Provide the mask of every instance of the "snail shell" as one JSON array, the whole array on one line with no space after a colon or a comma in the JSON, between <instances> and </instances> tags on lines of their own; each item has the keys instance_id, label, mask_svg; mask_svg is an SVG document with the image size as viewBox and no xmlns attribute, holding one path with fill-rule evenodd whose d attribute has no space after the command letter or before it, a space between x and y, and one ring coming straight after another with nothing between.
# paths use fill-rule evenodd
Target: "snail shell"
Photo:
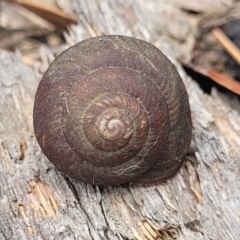
<instances>
[{"instance_id":1,"label":"snail shell","mask_svg":"<svg viewBox=\"0 0 240 240\"><path fill-rule=\"evenodd\" d=\"M40 82L35 98L34 111L34 128L37 140L46 156L54 165L68 176L88 183L102 185L113 185L127 182L140 183L150 183L163 181L173 176L179 169L183 162L191 140L191 122L188 98L184 85L174 66L156 47L142 40L123 36L102 36L88 39L75 45L60 54L50 66Z\"/></svg>"}]
</instances>

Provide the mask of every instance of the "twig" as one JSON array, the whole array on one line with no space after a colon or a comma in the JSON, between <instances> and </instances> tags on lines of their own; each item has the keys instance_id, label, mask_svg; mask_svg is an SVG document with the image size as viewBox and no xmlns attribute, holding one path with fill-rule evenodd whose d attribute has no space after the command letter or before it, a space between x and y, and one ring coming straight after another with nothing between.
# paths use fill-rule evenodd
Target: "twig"
<instances>
[{"instance_id":1,"label":"twig","mask_svg":"<svg viewBox=\"0 0 240 240\"><path fill-rule=\"evenodd\" d=\"M208 70L207 73L207 74L209 77L220 85L239 95L240 95L240 83L239 83L235 80L229 77L223 75L219 73L212 70Z\"/></svg>"},{"instance_id":2,"label":"twig","mask_svg":"<svg viewBox=\"0 0 240 240\"><path fill-rule=\"evenodd\" d=\"M10 2L14 2L22 6L38 15L48 21L56 25L57 27L62 28L66 28L67 25L71 23L77 24L77 19L73 16L71 16L67 15L60 10L54 7L46 6L33 2L29 0L7 0Z\"/></svg>"},{"instance_id":3,"label":"twig","mask_svg":"<svg viewBox=\"0 0 240 240\"><path fill-rule=\"evenodd\" d=\"M215 28L213 31L214 36L217 38L217 39L222 45L227 52L234 58L236 62L240 65L240 51L236 45L218 28Z\"/></svg>"}]
</instances>

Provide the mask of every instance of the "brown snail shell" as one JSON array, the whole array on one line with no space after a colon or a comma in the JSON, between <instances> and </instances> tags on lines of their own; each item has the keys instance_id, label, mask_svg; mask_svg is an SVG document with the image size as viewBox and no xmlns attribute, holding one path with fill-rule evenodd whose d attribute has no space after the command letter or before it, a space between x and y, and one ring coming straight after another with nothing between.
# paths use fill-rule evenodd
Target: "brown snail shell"
<instances>
[{"instance_id":1,"label":"brown snail shell","mask_svg":"<svg viewBox=\"0 0 240 240\"><path fill-rule=\"evenodd\" d=\"M173 176L180 168L185 158L191 139L191 122L188 98L183 82L174 66L156 47L142 40L123 36L103 36L88 39L77 44L60 54L50 66L40 82L36 95L34 107L34 128L37 139L44 153L53 164L68 176L88 183L102 185L113 185L127 182L142 183L161 182Z\"/></svg>"}]
</instances>

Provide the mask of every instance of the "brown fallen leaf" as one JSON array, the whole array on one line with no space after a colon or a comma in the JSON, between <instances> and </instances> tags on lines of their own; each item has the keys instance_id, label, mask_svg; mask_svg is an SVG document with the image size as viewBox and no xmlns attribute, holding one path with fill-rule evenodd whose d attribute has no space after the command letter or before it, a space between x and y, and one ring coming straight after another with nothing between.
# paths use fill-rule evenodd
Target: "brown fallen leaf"
<instances>
[{"instance_id":1,"label":"brown fallen leaf","mask_svg":"<svg viewBox=\"0 0 240 240\"><path fill-rule=\"evenodd\" d=\"M9 2L13 2L18 4L31 11L53 24L57 26L57 27L61 29L66 28L67 25L72 23L73 24L77 24L77 19L76 17L67 15L60 10L54 7L48 6L41 4L39 4L29 0L8 0Z\"/></svg>"}]
</instances>

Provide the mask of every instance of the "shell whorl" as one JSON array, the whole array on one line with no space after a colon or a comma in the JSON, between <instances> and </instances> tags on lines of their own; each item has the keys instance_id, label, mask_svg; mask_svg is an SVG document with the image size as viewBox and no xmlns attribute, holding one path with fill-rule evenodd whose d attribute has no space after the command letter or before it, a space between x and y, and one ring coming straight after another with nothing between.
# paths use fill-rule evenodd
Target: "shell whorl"
<instances>
[{"instance_id":1,"label":"shell whorl","mask_svg":"<svg viewBox=\"0 0 240 240\"><path fill-rule=\"evenodd\" d=\"M154 46L141 40L120 36L103 36L86 40L75 45L58 56L56 60L52 63L40 82L35 101L34 112L34 127L37 139L44 153L61 171L72 177L88 183L103 185L108 184L118 184L126 182L140 182L145 183L161 181L166 179L175 174L182 164L191 139L191 125L189 105L186 91L181 79L172 63Z\"/></svg>"}]
</instances>

